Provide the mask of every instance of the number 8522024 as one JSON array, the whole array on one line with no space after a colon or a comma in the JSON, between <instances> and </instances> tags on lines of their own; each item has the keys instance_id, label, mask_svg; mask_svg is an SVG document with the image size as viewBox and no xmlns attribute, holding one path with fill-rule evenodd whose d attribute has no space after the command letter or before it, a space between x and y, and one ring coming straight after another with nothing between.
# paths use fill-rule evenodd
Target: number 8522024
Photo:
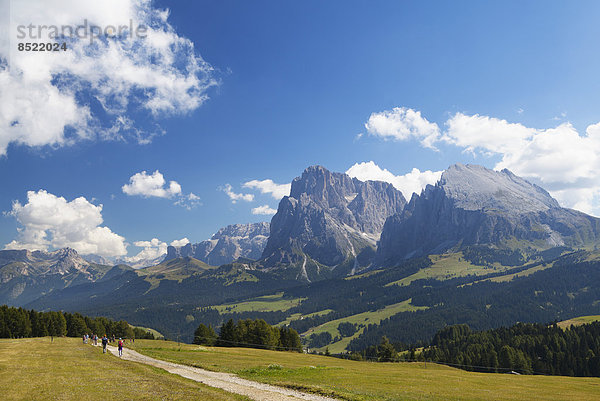
<instances>
[{"instance_id":1,"label":"number 8522024","mask_svg":"<svg viewBox=\"0 0 600 401\"><path fill-rule=\"evenodd\" d=\"M26 43L20 42L17 46L18 51L34 51L38 52L51 51L67 51L67 45L65 42L61 43L52 42L44 43L32 42L34 43L24 42Z\"/></svg>"}]
</instances>

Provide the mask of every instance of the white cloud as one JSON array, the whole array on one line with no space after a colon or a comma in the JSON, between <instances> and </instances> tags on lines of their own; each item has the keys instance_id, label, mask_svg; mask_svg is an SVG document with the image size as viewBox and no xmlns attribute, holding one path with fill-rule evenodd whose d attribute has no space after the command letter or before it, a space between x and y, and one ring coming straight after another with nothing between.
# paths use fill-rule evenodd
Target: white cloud
<instances>
[{"instance_id":1,"label":"white cloud","mask_svg":"<svg viewBox=\"0 0 600 401\"><path fill-rule=\"evenodd\" d=\"M274 199L279 200L286 196L290 194L291 184L277 184L270 179L261 180L252 180L245 183L243 185L244 188L257 189L263 194L270 194Z\"/></svg>"},{"instance_id":2,"label":"white cloud","mask_svg":"<svg viewBox=\"0 0 600 401\"><path fill-rule=\"evenodd\" d=\"M372 114L366 125L369 134L381 137L402 140L417 139L422 145L435 149L436 143L445 143L459 147L475 156L500 157L494 169L507 169L547 189L562 205L596 215L600 215L600 123L588 126L585 134L581 134L567 121L553 128L545 129L532 128L521 124L479 114L471 115L456 113L445 122L445 132L440 133L437 125L422 118L420 112L406 108L395 108L390 111ZM374 164L361 163L353 165L349 172L360 179L378 179L391 182L405 194L418 188L425 182L432 182L439 172L421 172L415 169L404 176L396 176L386 170L382 170ZM563 112L559 120L564 120L567 116ZM524 110L518 109L520 115Z\"/></svg>"},{"instance_id":3,"label":"white cloud","mask_svg":"<svg viewBox=\"0 0 600 401\"><path fill-rule=\"evenodd\" d=\"M199 56L190 40L177 34L167 20L170 12L153 8L153 2L146 0L34 0L25 2L12 1L9 33L12 43L0 42L0 151L4 156L10 143L37 146L49 145L58 146L70 144L83 138L118 139L132 138L140 143L148 143L154 135L164 132L151 123L149 128L141 129L142 121L152 121L159 116L191 112L207 100L207 90L216 84L212 67ZM90 44L90 38L66 38L68 50L56 52L35 52L17 51L17 42L55 42L48 38L49 29L42 32L42 37L18 39L17 27L21 25L77 27L85 23L102 28L131 24L135 30L139 26L145 26L147 30L145 38L127 34L109 37L103 35ZM146 114L135 125L127 115L132 109ZM94 112L89 99L94 99L103 107L102 117Z\"/></svg>"},{"instance_id":4,"label":"white cloud","mask_svg":"<svg viewBox=\"0 0 600 401\"><path fill-rule=\"evenodd\" d=\"M123 237L114 233L106 226L99 226L103 223L102 213L102 205L94 205L81 196L69 202L63 197L58 197L44 190L38 191L27 191L28 202L24 205L15 200L11 211L6 214L13 216L22 227L18 228L17 238L5 246L5 249L17 249L46 250L50 248L57 248L70 247L82 254L94 254L107 257L126 255L126 245Z\"/></svg>"},{"instance_id":5,"label":"white cloud","mask_svg":"<svg viewBox=\"0 0 600 401\"><path fill-rule=\"evenodd\" d=\"M138 241L134 242L134 246L143 248L139 253L131 257L124 258L125 261L132 264L135 264L142 261L153 260L159 258L167 253L167 243L163 242L156 238L154 238L149 241Z\"/></svg>"},{"instance_id":6,"label":"white cloud","mask_svg":"<svg viewBox=\"0 0 600 401\"><path fill-rule=\"evenodd\" d=\"M402 141L413 139L417 139L425 147L435 149L434 143L439 139L440 133L438 125L430 122L426 119L422 117L420 111L416 111L412 109L403 107L394 109L376 113L372 113L365 126L369 134L386 139L392 139Z\"/></svg>"},{"instance_id":7,"label":"white cloud","mask_svg":"<svg viewBox=\"0 0 600 401\"><path fill-rule=\"evenodd\" d=\"M167 254L168 243L162 241L157 238L154 238L149 241L138 241L134 242L134 246L144 248L134 256L122 258L124 261L136 268L147 266L156 262L156 260L161 258ZM174 246L183 246L189 243L189 241L186 237L181 239L172 241L169 245Z\"/></svg>"},{"instance_id":8,"label":"white cloud","mask_svg":"<svg viewBox=\"0 0 600 401\"><path fill-rule=\"evenodd\" d=\"M272 208L267 205L262 205L251 210L252 214L257 215L274 215L277 211L278 210Z\"/></svg>"},{"instance_id":9,"label":"white cloud","mask_svg":"<svg viewBox=\"0 0 600 401\"><path fill-rule=\"evenodd\" d=\"M525 177L547 189L562 205L600 216L600 130L600 123L588 126L585 135L581 135L570 123L563 123L554 128L546 129L536 129L494 118L477 115L470 116L458 113L446 122L448 129L444 136L444 140L471 152L500 156L501 160L495 165L495 169L507 168L516 174Z\"/></svg>"},{"instance_id":10,"label":"white cloud","mask_svg":"<svg viewBox=\"0 0 600 401\"><path fill-rule=\"evenodd\" d=\"M202 204L201 201L200 197L194 194L194 193L190 193L186 195L180 195L176 201L173 203L176 205L183 207L188 210L191 210L196 207Z\"/></svg>"},{"instance_id":11,"label":"white cloud","mask_svg":"<svg viewBox=\"0 0 600 401\"><path fill-rule=\"evenodd\" d=\"M151 197L170 198L181 193L181 186L175 181L170 181L168 186L166 186L166 182L162 174L157 169L152 175L148 175L145 170L130 177L129 184L122 185L122 191L126 194L131 196L138 195L145 197Z\"/></svg>"},{"instance_id":12,"label":"white cloud","mask_svg":"<svg viewBox=\"0 0 600 401\"><path fill-rule=\"evenodd\" d=\"M232 203L235 203L240 200L248 202L252 202L254 199L254 195L252 194L235 193L232 188L233 187L229 184L225 184L224 186L219 188L221 190L226 193L229 198L231 199Z\"/></svg>"},{"instance_id":13,"label":"white cloud","mask_svg":"<svg viewBox=\"0 0 600 401\"><path fill-rule=\"evenodd\" d=\"M530 138L535 134L535 130L516 123L510 123L505 120L477 115L469 116L462 113L457 113L446 122L447 130L442 139L447 142L463 148L470 152L475 152L475 150L482 150L486 153L505 153L514 152L523 147Z\"/></svg>"},{"instance_id":14,"label":"white cloud","mask_svg":"<svg viewBox=\"0 0 600 401\"><path fill-rule=\"evenodd\" d=\"M374 181L382 181L390 183L397 189L401 191L404 196L409 200L413 192L419 194L426 185L431 184L435 184L441 177L442 171L438 171L434 172L429 170L421 172L418 168L413 168L411 172L404 175L395 175L386 169L383 169L372 161L367 162L356 163L345 172L350 176L363 181L373 180Z\"/></svg>"},{"instance_id":15,"label":"white cloud","mask_svg":"<svg viewBox=\"0 0 600 401\"><path fill-rule=\"evenodd\" d=\"M179 240L175 240L170 243L171 246L178 247L184 246L191 242L185 237Z\"/></svg>"}]
</instances>

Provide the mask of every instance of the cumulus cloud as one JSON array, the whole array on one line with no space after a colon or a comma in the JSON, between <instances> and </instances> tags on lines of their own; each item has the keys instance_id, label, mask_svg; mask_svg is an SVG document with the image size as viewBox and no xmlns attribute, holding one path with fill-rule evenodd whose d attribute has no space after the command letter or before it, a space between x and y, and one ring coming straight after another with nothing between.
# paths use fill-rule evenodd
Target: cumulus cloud
<instances>
[{"instance_id":1,"label":"cumulus cloud","mask_svg":"<svg viewBox=\"0 0 600 401\"><path fill-rule=\"evenodd\" d=\"M47 250L51 248L57 248L70 247L82 254L94 254L107 257L121 256L127 254L125 239L105 226L101 226L103 221L102 214L102 205L95 205L91 203L84 197L77 198L69 202L63 197L56 196L44 190L27 192L27 203L23 205L17 201L13 203L11 211L6 214L15 218L21 226L18 230L17 238L5 246L5 249Z\"/></svg>"},{"instance_id":2,"label":"cumulus cloud","mask_svg":"<svg viewBox=\"0 0 600 401\"><path fill-rule=\"evenodd\" d=\"M133 256L124 258L127 263L136 264L143 261L154 260L160 257L165 255L167 252L167 243L163 242L156 238L154 238L149 241L138 241L134 242L134 246L143 248L139 253Z\"/></svg>"},{"instance_id":3,"label":"cumulus cloud","mask_svg":"<svg viewBox=\"0 0 600 401\"><path fill-rule=\"evenodd\" d=\"M412 139L416 139L425 147L435 149L434 143L439 140L440 132L438 125L430 122L422 116L420 112L409 108L401 107L397 107L387 111L372 113L365 125L367 132L371 135L387 139L391 139L401 141Z\"/></svg>"},{"instance_id":4,"label":"cumulus cloud","mask_svg":"<svg viewBox=\"0 0 600 401\"><path fill-rule=\"evenodd\" d=\"M267 205L262 205L251 210L252 214L257 215L274 215L277 211L278 210L274 209Z\"/></svg>"},{"instance_id":5,"label":"cumulus cloud","mask_svg":"<svg viewBox=\"0 0 600 401\"><path fill-rule=\"evenodd\" d=\"M563 122L553 128L541 129L528 127L520 123L478 114L470 115L459 112L450 117L445 123L444 133L439 131L437 124L425 120L418 111L404 107L372 114L365 126L370 134L386 139L409 140L419 140L423 146L432 148L441 143L456 146L475 156L497 157L501 160L495 164L494 169L507 169L547 189L563 206L577 209L595 215L600 215L600 122L587 127L585 134L579 133L570 122ZM415 170L403 177L411 184L404 184L393 174L369 164L362 163L352 167L349 171L360 179L378 179L391 182L405 193L419 188L419 184L435 179L437 172L422 172Z\"/></svg>"},{"instance_id":6,"label":"cumulus cloud","mask_svg":"<svg viewBox=\"0 0 600 401\"><path fill-rule=\"evenodd\" d=\"M179 240L175 240L170 243L171 246L178 247L184 246L191 242L185 237Z\"/></svg>"},{"instance_id":7,"label":"cumulus cloud","mask_svg":"<svg viewBox=\"0 0 600 401\"><path fill-rule=\"evenodd\" d=\"M169 181L168 185L162 174L157 169L154 173L148 174L145 170L130 177L129 183L122 186L122 192L130 196L141 196L147 198L151 197L166 198L171 198L175 197L174 205L181 206L189 211L202 204L200 197L192 192L188 194L183 194L181 185L175 181Z\"/></svg>"},{"instance_id":8,"label":"cumulus cloud","mask_svg":"<svg viewBox=\"0 0 600 401\"><path fill-rule=\"evenodd\" d=\"M149 241L136 241L133 245L143 249L133 256L124 258L121 260L136 268L144 267L155 263L167 254L168 243L162 241L157 238L154 238ZM186 237L181 239L172 241L169 245L174 246L183 246L189 243L189 241Z\"/></svg>"},{"instance_id":9,"label":"cumulus cloud","mask_svg":"<svg viewBox=\"0 0 600 401\"><path fill-rule=\"evenodd\" d=\"M163 176L157 169L153 174L149 175L145 170L130 177L129 183L122 186L122 191L126 194L131 196L138 195L146 198L151 197L170 198L181 193L181 186L175 181L170 181L167 187Z\"/></svg>"},{"instance_id":10,"label":"cumulus cloud","mask_svg":"<svg viewBox=\"0 0 600 401\"><path fill-rule=\"evenodd\" d=\"M291 184L277 184L269 178L264 180L252 180L245 183L243 185L244 188L257 189L263 194L270 194L274 199L279 200L285 196L289 195L291 188Z\"/></svg>"},{"instance_id":11,"label":"cumulus cloud","mask_svg":"<svg viewBox=\"0 0 600 401\"><path fill-rule=\"evenodd\" d=\"M518 175L525 177L547 189L562 205L600 216L600 206L598 201L600 196L600 123L588 126L583 136L569 123L563 123L554 128L544 129L529 128L517 123L509 123L505 120L476 115L470 116L458 113L446 122L448 129L443 139L470 152L500 156L500 161L495 165L495 169L508 169Z\"/></svg>"},{"instance_id":12,"label":"cumulus cloud","mask_svg":"<svg viewBox=\"0 0 600 401\"><path fill-rule=\"evenodd\" d=\"M189 112L197 108L207 100L207 90L217 84L213 68L200 57L190 40L178 34L168 21L169 11L155 8L150 0L33 0L25 2L11 2L11 16L8 31L12 44L3 40L0 47L0 155L5 155L10 143L32 146L52 145L57 146L68 145L78 140L95 138L117 140L132 139L141 143L148 143L153 136L165 132L153 122L158 117ZM51 26L76 28L87 23L105 31L92 42L89 35L85 38L69 37L65 39L52 38L50 29L39 31L37 26ZM27 42L55 42L67 44L67 50L56 52L37 52L17 51L16 40ZM116 34L104 35L110 25L116 27L132 25L134 32L139 25L147 30L140 35L134 35L128 28ZM34 25L33 36L18 39L18 26ZM132 109L143 116L134 124L130 117ZM91 104L98 104L103 110L99 114ZM146 120L148 126L140 129Z\"/></svg>"},{"instance_id":13,"label":"cumulus cloud","mask_svg":"<svg viewBox=\"0 0 600 401\"><path fill-rule=\"evenodd\" d=\"M252 194L235 193L233 190L232 186L229 184L225 184L224 186L219 188L221 190L226 193L229 198L230 198L233 204L237 203L237 201L242 200L240 201L252 202L254 199L254 195Z\"/></svg>"},{"instance_id":14,"label":"cumulus cloud","mask_svg":"<svg viewBox=\"0 0 600 401\"><path fill-rule=\"evenodd\" d=\"M441 177L442 171L438 171L434 172L429 170L421 172L418 168L413 168L412 171L404 175L395 175L388 170L380 167L372 161L367 162L356 163L345 172L350 176L363 181L373 180L374 181L382 181L390 183L397 189L401 191L404 196L408 199L415 193L419 194L424 187L429 184L435 184Z\"/></svg>"},{"instance_id":15,"label":"cumulus cloud","mask_svg":"<svg viewBox=\"0 0 600 401\"><path fill-rule=\"evenodd\" d=\"M529 128L517 123L510 123L505 120L485 116L475 115L469 116L462 113L457 113L446 122L447 129L443 136L443 140L454 145L461 147L470 152L475 152L476 149L488 154L493 153L510 153L515 152L526 144L535 134L536 130Z\"/></svg>"}]
</instances>

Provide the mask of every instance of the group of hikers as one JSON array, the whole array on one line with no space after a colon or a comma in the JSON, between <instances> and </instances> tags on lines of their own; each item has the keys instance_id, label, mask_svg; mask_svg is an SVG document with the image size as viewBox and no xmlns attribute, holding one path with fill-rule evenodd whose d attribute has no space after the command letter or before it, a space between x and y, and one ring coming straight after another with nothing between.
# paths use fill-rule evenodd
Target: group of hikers
<instances>
[{"instance_id":1,"label":"group of hikers","mask_svg":"<svg viewBox=\"0 0 600 401\"><path fill-rule=\"evenodd\" d=\"M115 342L116 340L115 334L114 336L108 338L105 333L101 339L101 343L103 348L103 353L106 353L109 342ZM94 334L90 335L86 334L83 337L83 344L87 344L90 340L92 345L97 346L98 344L98 336ZM118 338L118 351L120 357L123 353L124 341L122 338ZM131 338L129 343L134 343L136 339Z\"/></svg>"}]
</instances>

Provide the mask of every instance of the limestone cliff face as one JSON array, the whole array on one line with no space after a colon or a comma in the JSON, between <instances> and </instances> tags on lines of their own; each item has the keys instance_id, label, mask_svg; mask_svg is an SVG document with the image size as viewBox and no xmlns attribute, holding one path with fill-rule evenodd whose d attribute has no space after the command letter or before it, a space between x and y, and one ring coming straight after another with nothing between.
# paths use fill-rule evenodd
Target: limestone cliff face
<instances>
[{"instance_id":1,"label":"limestone cliff face","mask_svg":"<svg viewBox=\"0 0 600 401\"><path fill-rule=\"evenodd\" d=\"M435 186L428 185L419 196L415 195L403 211L390 217L385 224L378 247L377 265L392 266L407 258L441 252L466 245L487 244L498 246L508 246L512 243L521 243L543 248L548 248L561 245L580 246L598 241L600 234L600 220L577 211L563 208L543 189L505 170L498 172L480 166L456 164L447 169Z\"/></svg>"},{"instance_id":2,"label":"limestone cliff face","mask_svg":"<svg viewBox=\"0 0 600 401\"><path fill-rule=\"evenodd\" d=\"M402 210L406 202L404 196L390 184L376 181L364 182L342 173L333 173L320 166L311 166L304 171L302 176L293 180L290 195L281 200L277 212L271 222L270 236L262 256L263 266L271 267L289 264L306 264L307 257L321 265L335 267L350 259L356 259L367 247L372 252L385 222L386 218Z\"/></svg>"},{"instance_id":3,"label":"limestone cliff face","mask_svg":"<svg viewBox=\"0 0 600 401\"><path fill-rule=\"evenodd\" d=\"M243 258L256 259L260 258L262 252L265 247L269 233L269 223L265 222L260 223L240 224L232 225L222 228L208 240L193 244L188 244L182 247L177 247L169 246L167 250L167 255L164 260L168 260L180 257L193 257L210 265L218 266L229 263L241 257Z\"/></svg>"}]
</instances>

